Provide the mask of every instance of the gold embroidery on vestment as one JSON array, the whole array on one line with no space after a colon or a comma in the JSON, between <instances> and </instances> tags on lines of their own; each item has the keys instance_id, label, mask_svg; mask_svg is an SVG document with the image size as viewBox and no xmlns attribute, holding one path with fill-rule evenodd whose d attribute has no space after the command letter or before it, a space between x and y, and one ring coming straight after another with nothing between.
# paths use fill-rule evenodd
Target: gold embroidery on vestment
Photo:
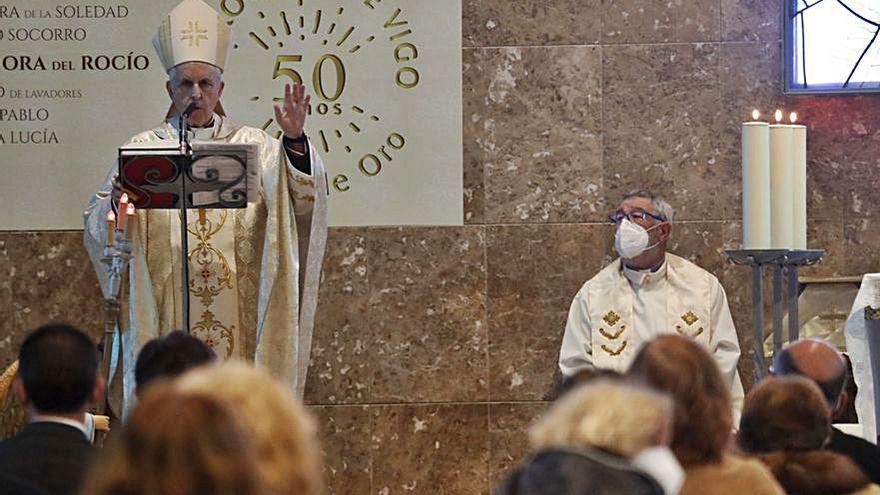
<instances>
[{"instance_id":1,"label":"gold embroidery on vestment","mask_svg":"<svg viewBox=\"0 0 880 495\"><path fill-rule=\"evenodd\" d=\"M599 327L599 331L601 335L610 340L616 340L625 330L625 326L622 326L616 333L612 333L607 331L603 328Z\"/></svg>"},{"instance_id":2,"label":"gold embroidery on vestment","mask_svg":"<svg viewBox=\"0 0 880 495\"><path fill-rule=\"evenodd\" d=\"M613 326L621 319L619 315L616 312L612 311L608 311L603 318L603 319L608 325Z\"/></svg>"},{"instance_id":3,"label":"gold embroidery on vestment","mask_svg":"<svg viewBox=\"0 0 880 495\"><path fill-rule=\"evenodd\" d=\"M680 317L688 326L691 326L696 323L699 319L692 311L689 311Z\"/></svg>"},{"instance_id":4,"label":"gold embroidery on vestment","mask_svg":"<svg viewBox=\"0 0 880 495\"><path fill-rule=\"evenodd\" d=\"M628 341L625 340L620 347L616 350L614 350L605 345L601 345L602 350L603 350L613 357L617 357L624 351L628 344Z\"/></svg>"}]
</instances>

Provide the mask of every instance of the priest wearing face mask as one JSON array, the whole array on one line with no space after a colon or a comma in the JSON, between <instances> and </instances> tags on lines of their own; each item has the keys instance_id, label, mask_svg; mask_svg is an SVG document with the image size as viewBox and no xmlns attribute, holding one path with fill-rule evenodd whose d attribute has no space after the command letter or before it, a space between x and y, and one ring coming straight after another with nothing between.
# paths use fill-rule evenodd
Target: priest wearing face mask
<instances>
[{"instance_id":1,"label":"priest wearing face mask","mask_svg":"<svg viewBox=\"0 0 880 495\"><path fill-rule=\"evenodd\" d=\"M673 209L666 201L649 191L638 191L626 195L616 211L608 217L616 225L615 248L620 257L585 283L575 296L570 308L559 357L559 367L564 376L570 376L583 369L592 367L625 372L643 344L660 334L675 333L691 338L705 346L713 355L730 385L736 419L741 408L744 394L737 368L740 349L724 289L715 276L685 259L666 252L666 245L672 231Z\"/></svg>"}]
</instances>

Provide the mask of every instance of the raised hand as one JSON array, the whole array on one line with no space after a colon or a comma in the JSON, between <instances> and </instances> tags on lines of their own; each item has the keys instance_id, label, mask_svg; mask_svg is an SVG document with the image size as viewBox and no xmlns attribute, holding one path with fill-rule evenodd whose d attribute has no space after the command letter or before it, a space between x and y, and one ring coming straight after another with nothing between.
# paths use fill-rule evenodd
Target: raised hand
<instances>
[{"instance_id":1,"label":"raised hand","mask_svg":"<svg viewBox=\"0 0 880 495\"><path fill-rule=\"evenodd\" d=\"M302 136L310 102L310 95L306 94L305 86L300 84L294 84L293 89L289 84L285 84L284 98L283 105L274 105L275 117L276 121L286 137L294 139Z\"/></svg>"}]
</instances>

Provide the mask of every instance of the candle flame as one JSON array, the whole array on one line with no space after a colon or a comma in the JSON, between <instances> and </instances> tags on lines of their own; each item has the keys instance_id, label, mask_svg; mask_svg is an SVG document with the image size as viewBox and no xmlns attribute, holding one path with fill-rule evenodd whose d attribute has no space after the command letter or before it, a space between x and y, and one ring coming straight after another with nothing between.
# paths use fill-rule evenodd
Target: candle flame
<instances>
[{"instance_id":1,"label":"candle flame","mask_svg":"<svg viewBox=\"0 0 880 495\"><path fill-rule=\"evenodd\" d=\"M129 202L129 198L127 194L128 193L123 193L120 198L119 202L122 203L127 203Z\"/></svg>"},{"instance_id":2,"label":"candle flame","mask_svg":"<svg viewBox=\"0 0 880 495\"><path fill-rule=\"evenodd\" d=\"M798 116L796 112L791 112L790 115L790 122L793 124L797 122L797 120Z\"/></svg>"},{"instance_id":3,"label":"candle flame","mask_svg":"<svg viewBox=\"0 0 880 495\"><path fill-rule=\"evenodd\" d=\"M758 109L754 109L752 112L752 116L753 120L757 121L760 117L760 112Z\"/></svg>"},{"instance_id":4,"label":"candle flame","mask_svg":"<svg viewBox=\"0 0 880 495\"><path fill-rule=\"evenodd\" d=\"M779 109L777 109L775 113L775 119L777 123L781 122L783 118L783 114L781 110Z\"/></svg>"},{"instance_id":5,"label":"candle flame","mask_svg":"<svg viewBox=\"0 0 880 495\"><path fill-rule=\"evenodd\" d=\"M126 210L126 214L130 216L135 214L135 207L133 203L129 203Z\"/></svg>"},{"instance_id":6,"label":"candle flame","mask_svg":"<svg viewBox=\"0 0 880 495\"><path fill-rule=\"evenodd\" d=\"M106 217L108 222L115 222L116 218L116 217L115 213L111 210L107 212L107 216Z\"/></svg>"}]
</instances>

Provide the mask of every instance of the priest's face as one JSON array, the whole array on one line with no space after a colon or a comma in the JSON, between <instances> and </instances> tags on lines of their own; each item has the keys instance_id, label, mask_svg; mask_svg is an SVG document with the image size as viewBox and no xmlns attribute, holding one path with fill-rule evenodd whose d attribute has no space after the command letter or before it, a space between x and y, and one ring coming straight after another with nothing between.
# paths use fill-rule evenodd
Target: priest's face
<instances>
[{"instance_id":1,"label":"priest's face","mask_svg":"<svg viewBox=\"0 0 880 495\"><path fill-rule=\"evenodd\" d=\"M172 68L169 72L169 79L166 84L166 88L176 110L180 115L193 101L196 105L189 118L190 125L194 127L203 127L209 124L213 117L214 110L220 99L224 86L220 69L213 65L201 62L188 62Z\"/></svg>"}]
</instances>

